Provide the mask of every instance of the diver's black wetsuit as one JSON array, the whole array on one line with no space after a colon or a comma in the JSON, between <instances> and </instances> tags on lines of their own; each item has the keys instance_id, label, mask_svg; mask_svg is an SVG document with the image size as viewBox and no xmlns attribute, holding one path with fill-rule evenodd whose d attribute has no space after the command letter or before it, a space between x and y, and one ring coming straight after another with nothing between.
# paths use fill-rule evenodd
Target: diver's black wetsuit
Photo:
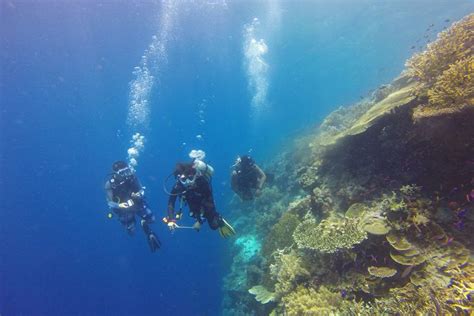
<instances>
[{"instance_id":1,"label":"diver's black wetsuit","mask_svg":"<svg viewBox=\"0 0 474 316\"><path fill-rule=\"evenodd\" d=\"M186 188L180 181L177 181L172 190L168 202L168 214L169 218L174 218L174 208L176 200L179 195L182 195L189 207L191 215L198 221L201 223L201 213L208 222L211 229L215 230L221 226L221 216L216 210L211 188L209 183L204 176L198 176L195 181L194 184Z\"/></svg>"},{"instance_id":2,"label":"diver's black wetsuit","mask_svg":"<svg viewBox=\"0 0 474 316\"><path fill-rule=\"evenodd\" d=\"M240 197L244 200L250 200L254 198L253 190L257 189L258 185L258 178L259 174L255 166L250 166L244 169L232 174L232 180L231 178L233 188Z\"/></svg>"},{"instance_id":3,"label":"diver's black wetsuit","mask_svg":"<svg viewBox=\"0 0 474 316\"><path fill-rule=\"evenodd\" d=\"M135 224L135 214L146 220L147 224L154 223L155 219L151 211L143 197L132 197L132 193L140 192L143 189L138 179L134 174L130 178L126 179L121 183L115 184L111 182L112 178L106 182L105 189L107 193L107 199L117 204L131 200L134 202L133 206L127 209L123 209L116 207L111 207L114 212L118 215L120 221L127 229L130 233L133 232Z\"/></svg>"}]
</instances>

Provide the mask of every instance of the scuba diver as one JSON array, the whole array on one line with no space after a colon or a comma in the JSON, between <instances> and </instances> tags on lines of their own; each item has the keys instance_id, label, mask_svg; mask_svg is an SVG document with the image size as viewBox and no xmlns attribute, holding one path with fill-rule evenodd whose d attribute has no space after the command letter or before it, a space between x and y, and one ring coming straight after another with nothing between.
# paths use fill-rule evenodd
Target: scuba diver
<instances>
[{"instance_id":1,"label":"scuba diver","mask_svg":"<svg viewBox=\"0 0 474 316\"><path fill-rule=\"evenodd\" d=\"M151 229L149 225L155 221L155 218L147 204L144 198L144 189L141 185L133 169L125 161L116 161L112 166L113 172L105 184L106 196L109 208L118 216L119 220L123 225L131 236L134 235L136 222L135 215L141 216L141 226L146 236L151 251L154 252L161 247L161 243L155 234Z\"/></svg>"},{"instance_id":2,"label":"scuba diver","mask_svg":"<svg viewBox=\"0 0 474 316\"><path fill-rule=\"evenodd\" d=\"M232 166L233 170L231 176L231 187L234 192L243 200L251 200L260 195L263 186L267 178L265 174L259 166L255 162L251 157L247 155L243 155L238 157L235 164Z\"/></svg>"},{"instance_id":3,"label":"scuba diver","mask_svg":"<svg viewBox=\"0 0 474 316\"><path fill-rule=\"evenodd\" d=\"M212 167L201 160L204 156L200 159L196 158L190 163L178 163L172 175L175 177L176 181L169 195L168 206L168 216L163 219L171 230L184 227L177 225L176 221L182 217L182 209L183 203L187 203L189 210L189 215L196 220L192 228L199 231L203 222L207 221L212 230L218 230L220 234L223 238L227 238L235 234L235 230L216 210L211 185L211 178L214 171ZM180 201L180 210L175 213L175 204L178 197ZM193 158L191 153L189 157Z\"/></svg>"}]
</instances>

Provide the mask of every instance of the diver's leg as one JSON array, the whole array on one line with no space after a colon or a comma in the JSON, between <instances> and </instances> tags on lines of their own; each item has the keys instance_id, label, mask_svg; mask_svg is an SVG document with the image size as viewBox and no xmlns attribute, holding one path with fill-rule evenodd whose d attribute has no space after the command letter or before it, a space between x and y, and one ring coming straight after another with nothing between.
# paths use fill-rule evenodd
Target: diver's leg
<instances>
[{"instance_id":1,"label":"diver's leg","mask_svg":"<svg viewBox=\"0 0 474 316\"><path fill-rule=\"evenodd\" d=\"M119 220L124 227L125 227L127 231L130 236L134 235L135 231L135 226L136 222L133 213L129 212L126 212L119 210L114 209L114 211L118 216Z\"/></svg>"},{"instance_id":2,"label":"diver's leg","mask_svg":"<svg viewBox=\"0 0 474 316\"><path fill-rule=\"evenodd\" d=\"M235 235L235 231L233 227L216 211L215 204L212 195L211 195L203 201L204 216L207 220L211 229L214 230L218 230L220 235L224 238L227 238L231 236Z\"/></svg>"},{"instance_id":3,"label":"diver's leg","mask_svg":"<svg viewBox=\"0 0 474 316\"><path fill-rule=\"evenodd\" d=\"M219 213L216 210L215 204L212 196L206 197L202 204L203 214L207 221L208 221L209 225L212 230L215 230L219 228L221 224L221 217Z\"/></svg>"},{"instance_id":4,"label":"diver's leg","mask_svg":"<svg viewBox=\"0 0 474 316\"><path fill-rule=\"evenodd\" d=\"M156 235L152 230L149 225L155 221L155 218L151 211L145 203L143 206L137 213L141 218L141 225L147 239L151 251L153 252L160 248L161 247L161 243Z\"/></svg>"}]
</instances>

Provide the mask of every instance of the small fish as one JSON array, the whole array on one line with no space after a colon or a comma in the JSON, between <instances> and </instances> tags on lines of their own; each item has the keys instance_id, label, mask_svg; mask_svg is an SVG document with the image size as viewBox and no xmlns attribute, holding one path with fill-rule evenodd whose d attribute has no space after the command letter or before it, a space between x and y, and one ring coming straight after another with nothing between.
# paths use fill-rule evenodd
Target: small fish
<instances>
[{"instance_id":1,"label":"small fish","mask_svg":"<svg viewBox=\"0 0 474 316\"><path fill-rule=\"evenodd\" d=\"M438 234L440 235L436 235L431 238L434 240L440 240L444 238L446 236L443 234Z\"/></svg>"},{"instance_id":2,"label":"small fish","mask_svg":"<svg viewBox=\"0 0 474 316\"><path fill-rule=\"evenodd\" d=\"M417 47L415 46L411 46L411 49L415 49Z\"/></svg>"},{"instance_id":3,"label":"small fish","mask_svg":"<svg viewBox=\"0 0 474 316\"><path fill-rule=\"evenodd\" d=\"M447 245L451 244L454 239L454 237L450 236L452 237L448 237L445 243L445 245Z\"/></svg>"},{"instance_id":4,"label":"small fish","mask_svg":"<svg viewBox=\"0 0 474 316\"><path fill-rule=\"evenodd\" d=\"M474 200L474 189L472 189L466 196L466 200L469 202L473 202Z\"/></svg>"},{"instance_id":5,"label":"small fish","mask_svg":"<svg viewBox=\"0 0 474 316\"><path fill-rule=\"evenodd\" d=\"M448 23L450 22L450 19L447 19L443 22Z\"/></svg>"},{"instance_id":6,"label":"small fish","mask_svg":"<svg viewBox=\"0 0 474 316\"><path fill-rule=\"evenodd\" d=\"M454 211L458 210L460 206L458 202L454 201L450 201L448 204L448 208L453 211Z\"/></svg>"},{"instance_id":7,"label":"small fish","mask_svg":"<svg viewBox=\"0 0 474 316\"><path fill-rule=\"evenodd\" d=\"M462 218L466 216L467 212L467 208L466 208L459 210L457 214L458 217Z\"/></svg>"},{"instance_id":8,"label":"small fish","mask_svg":"<svg viewBox=\"0 0 474 316\"><path fill-rule=\"evenodd\" d=\"M458 221L453 224L454 228L456 228L458 230L463 230L464 226L464 222L461 220Z\"/></svg>"},{"instance_id":9,"label":"small fish","mask_svg":"<svg viewBox=\"0 0 474 316\"><path fill-rule=\"evenodd\" d=\"M405 268L401 275L401 278L404 278L408 276L415 266L414 265L410 265L412 266L407 266L409 267Z\"/></svg>"},{"instance_id":10,"label":"small fish","mask_svg":"<svg viewBox=\"0 0 474 316\"><path fill-rule=\"evenodd\" d=\"M342 298L346 298L347 296L347 291L345 290L341 290L341 292L340 293Z\"/></svg>"}]
</instances>

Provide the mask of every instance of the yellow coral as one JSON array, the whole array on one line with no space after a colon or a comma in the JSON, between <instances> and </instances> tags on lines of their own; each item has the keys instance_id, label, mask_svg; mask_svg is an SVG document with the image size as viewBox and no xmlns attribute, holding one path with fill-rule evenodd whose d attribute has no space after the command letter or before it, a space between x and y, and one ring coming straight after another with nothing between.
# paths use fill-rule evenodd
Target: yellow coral
<instances>
[{"instance_id":1,"label":"yellow coral","mask_svg":"<svg viewBox=\"0 0 474 316\"><path fill-rule=\"evenodd\" d=\"M260 285L258 285L253 287L247 291L251 294L255 295L255 299L259 302L263 304L266 304L270 302L275 300L275 293L271 292L264 287Z\"/></svg>"},{"instance_id":2,"label":"yellow coral","mask_svg":"<svg viewBox=\"0 0 474 316\"><path fill-rule=\"evenodd\" d=\"M282 249L291 245L293 241L290 237L300 222L298 216L288 211L283 214L279 220L271 229L264 241L262 249L262 254L265 258L270 259L271 255L278 249Z\"/></svg>"},{"instance_id":3,"label":"yellow coral","mask_svg":"<svg viewBox=\"0 0 474 316\"><path fill-rule=\"evenodd\" d=\"M270 265L270 274L273 279L276 280L275 288L275 292L278 297L285 294L290 291L296 286L296 280L309 276L309 272L304 268L301 258L297 256L296 252L292 250L291 252L286 254L281 251L275 254L275 263Z\"/></svg>"},{"instance_id":4,"label":"yellow coral","mask_svg":"<svg viewBox=\"0 0 474 316\"><path fill-rule=\"evenodd\" d=\"M425 84L430 86L436 82L438 76L442 74L449 66L457 61L472 55L473 51L472 46L474 42L474 14L471 14L462 20L454 24L447 30L439 34L437 40L428 46L424 52L415 55L407 61L408 74Z\"/></svg>"},{"instance_id":5,"label":"yellow coral","mask_svg":"<svg viewBox=\"0 0 474 316\"><path fill-rule=\"evenodd\" d=\"M427 116L431 116L460 110L467 106L474 106L474 59L473 55L474 39L474 13L461 20L447 30L439 34L437 40L428 46L427 50L419 54L417 54L407 61L407 73L414 78L420 83L415 92L416 96L426 96L428 99L428 103L415 109L414 118L417 119Z\"/></svg>"},{"instance_id":6,"label":"yellow coral","mask_svg":"<svg viewBox=\"0 0 474 316\"><path fill-rule=\"evenodd\" d=\"M293 237L299 248L312 249L327 253L333 253L341 249L350 249L355 245L360 243L367 238L367 233L360 228L360 223L359 219L355 218L342 217L340 218L333 216L320 222L318 225L314 218L307 219L300 224L298 226L294 232Z\"/></svg>"},{"instance_id":7,"label":"yellow coral","mask_svg":"<svg viewBox=\"0 0 474 316\"><path fill-rule=\"evenodd\" d=\"M392 268L386 267L379 267L371 266L367 268L370 275L375 276L381 278L386 278L394 276L397 272L397 270Z\"/></svg>"},{"instance_id":8,"label":"yellow coral","mask_svg":"<svg viewBox=\"0 0 474 316\"><path fill-rule=\"evenodd\" d=\"M442 73L432 87L427 92L430 104L437 108L463 106L467 105L474 106L474 56L468 56L449 66L449 68Z\"/></svg>"},{"instance_id":9,"label":"yellow coral","mask_svg":"<svg viewBox=\"0 0 474 316\"><path fill-rule=\"evenodd\" d=\"M292 316L293 315L339 315L342 311L346 311L353 307L353 303L349 301L342 299L340 293L333 293L323 286L316 290L312 288L306 288L303 286L298 286L296 290L283 297L280 305L284 315Z\"/></svg>"}]
</instances>

